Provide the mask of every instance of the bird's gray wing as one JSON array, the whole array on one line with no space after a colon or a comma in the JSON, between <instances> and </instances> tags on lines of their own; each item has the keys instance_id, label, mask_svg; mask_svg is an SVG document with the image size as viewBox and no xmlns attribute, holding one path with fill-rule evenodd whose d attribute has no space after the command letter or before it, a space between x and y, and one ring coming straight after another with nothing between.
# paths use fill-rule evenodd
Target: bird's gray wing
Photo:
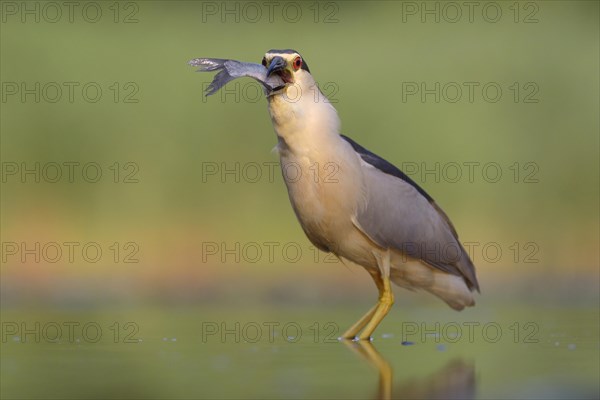
<instances>
[{"instance_id":1,"label":"bird's gray wing","mask_svg":"<svg viewBox=\"0 0 600 400\"><path fill-rule=\"evenodd\" d=\"M189 61L189 65L200 67L197 72L205 72L218 71L213 80L206 90L206 96L212 95L227 83L237 78L244 77L250 77L262 84L266 94L283 87L284 83L282 79L277 75L272 75L267 78L267 70L263 65L259 64L242 62L234 60L209 58L197 58Z\"/></svg>"},{"instance_id":2,"label":"bird's gray wing","mask_svg":"<svg viewBox=\"0 0 600 400\"><path fill-rule=\"evenodd\" d=\"M351 139L342 135L362 159L366 185L366 205L358 210L354 220L355 225L377 244L385 248L394 249L412 258L420 259L429 265L448 273L464 277L469 287L479 290L474 267L468 255L460 243L455 229L446 215L422 188L391 163L369 151Z\"/></svg>"}]
</instances>

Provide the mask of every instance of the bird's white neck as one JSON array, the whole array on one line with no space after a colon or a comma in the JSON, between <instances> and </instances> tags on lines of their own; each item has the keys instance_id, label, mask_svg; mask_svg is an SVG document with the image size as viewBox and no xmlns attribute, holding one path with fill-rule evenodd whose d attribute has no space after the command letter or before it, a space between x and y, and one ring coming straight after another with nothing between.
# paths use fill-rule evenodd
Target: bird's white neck
<instances>
[{"instance_id":1,"label":"bird's white neck","mask_svg":"<svg viewBox=\"0 0 600 400\"><path fill-rule=\"evenodd\" d=\"M274 128L279 140L278 148L279 152L291 152L299 154L319 149L326 149L331 140L339 140L340 122L336 110L322 93L308 73L307 78L287 87L284 91L269 97L269 111Z\"/></svg>"}]
</instances>

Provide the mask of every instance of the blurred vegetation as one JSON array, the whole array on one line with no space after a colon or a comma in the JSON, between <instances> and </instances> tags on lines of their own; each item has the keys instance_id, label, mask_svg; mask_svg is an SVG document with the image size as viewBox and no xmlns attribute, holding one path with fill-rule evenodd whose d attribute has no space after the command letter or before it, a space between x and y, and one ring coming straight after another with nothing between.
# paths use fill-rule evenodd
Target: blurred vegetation
<instances>
[{"instance_id":1,"label":"blurred vegetation","mask_svg":"<svg viewBox=\"0 0 600 400\"><path fill-rule=\"evenodd\" d=\"M294 48L304 55L317 81L329 88L343 124L343 132L395 164L423 163L430 168L436 163L495 162L503 168L500 182L488 183L476 171L474 183L464 177L456 183L413 175L453 219L464 242L499 243L504 253L499 262L488 262L479 253L475 257L483 290L509 300L514 292L528 299L535 295L554 297L535 283L547 277L555 293L569 294L573 287L597 297L599 218L599 76L598 2L538 2L537 23L523 23L524 9L516 24L507 3L501 3L505 13L497 23L486 22L477 11L473 21L421 23L418 16L403 15L403 2L337 2L336 23L322 23L325 8L315 24L308 3L300 3L305 15L295 24L278 17L253 23L203 14L203 2L138 2L135 23L114 23L108 3L102 3L104 15L97 23L86 23L77 12L74 21L20 23L19 16L6 16L1 35L1 81L18 83L79 82L72 104L65 95L56 103L9 95L1 104L1 161L24 163L98 162L104 174L99 183L88 183L77 177L74 183L23 183L11 176L2 185L2 242L99 242L105 251L112 242L138 244L137 264L114 263L108 255L97 263L35 263L10 256L2 265L2 298L19 303L32 299L84 303L95 298L208 298L240 295L261 299L268 287L277 298L316 299L329 296L346 301L344 288L356 287L368 300L375 294L363 271L349 275L341 264L328 265L321 254L314 263L310 245L295 220L278 170L272 182L264 177L256 183L210 176L203 182L203 164L227 165L277 162L271 151L276 142L264 100L236 102L232 95L203 98L202 88L213 76L195 73L185 62L196 57L219 57L258 62L269 48ZM264 256L256 263L202 259L202 242L221 243L298 243L307 255L293 264L278 255L273 262ZM497 103L485 102L476 88L474 102L420 101L417 95L402 101L404 82L449 83L496 82L504 91ZM136 163L138 183L113 183L111 165L118 161L123 181L126 162ZM80 87L94 81L104 90L99 102L84 101ZM525 163L535 163L537 183L524 183ZM528 81L537 85L536 103L523 103ZM535 263L523 263L526 243L536 244ZM516 81L522 90L516 103L509 88ZM509 247L516 242L523 249L515 261ZM517 163L521 174L515 184L510 166ZM230 90L250 82L237 80L229 85ZM138 102L123 102L136 87L140 90L130 97ZM113 85L116 81L120 90L115 103ZM496 283L511 281L507 288Z\"/></svg>"},{"instance_id":2,"label":"blurred vegetation","mask_svg":"<svg viewBox=\"0 0 600 400\"><path fill-rule=\"evenodd\" d=\"M3 2L0 29L0 157L2 161L0 295L3 322L34 324L93 321L105 329L101 342L24 343L20 333L2 338L1 349L2 398L371 398L377 390L377 371L339 343L327 345L306 340L290 345L280 336L275 343L201 342L202 323L292 321L304 327L331 322L343 330L375 301L375 288L360 267L333 262L312 249L295 219L279 171L269 180L264 166L260 180L206 175L206 165L232 168L278 161L271 151L276 141L263 98L256 100L250 80L232 81L225 91L205 99L202 90L213 76L195 73L186 62L195 57L217 57L259 62L267 49L294 48L305 57L315 78L335 103L345 134L402 168L463 165L459 181L411 174L450 215L463 241L480 244L474 256L482 291L475 308L456 314L432 296L402 291L393 310L379 328L375 344L394 369L394 393L431 393L452 361L473 367L474 390L478 398L598 398L599 168L599 5L598 1L495 2L504 12L495 24L484 20L480 3L470 23L464 7L459 22L421 20L421 14L407 14L407 7L446 7L446 2L282 2L271 23L264 8L257 23L229 14L222 18L220 7L241 8L245 3L175 1L95 2L103 12L97 23L85 22L78 4L71 23L65 10L57 23L43 20L55 14L21 15L20 7L45 7L49 2ZM501 342L422 343L402 347L399 335L405 321L430 323L496 322L505 329ZM64 174L59 183L22 181L18 175L6 175L6 167L67 162L98 163L103 174L97 183L86 183L78 166L72 184ZM408 83L435 85L480 83L470 103L465 89L460 102L421 100L418 95L402 98ZM72 263L64 253L57 262L12 253L12 244L32 246L78 242ZM263 250L262 257L207 255L206 243ZM489 183L477 168L471 183L464 163L498 163L504 176L496 183ZM517 321L537 326L536 345L511 338L510 327ZM136 323L138 343L113 342L113 323ZM97 243L104 253L98 263L84 260L80 251L85 243ZM40 102L12 91L37 84L49 88ZM488 82L502 87L503 95L497 103L483 100L481 89ZM289 3L300 7L303 13L297 24L286 21L280 11ZM103 89L98 102L86 101L81 91L85 84ZM481 252L484 244L496 244L503 251L497 262ZM64 90L58 102L48 101L56 84ZM302 249L297 261L281 248ZM69 81L76 84L72 103L65 86ZM279 243L271 259L265 243ZM536 102L524 102L534 89Z\"/></svg>"}]
</instances>

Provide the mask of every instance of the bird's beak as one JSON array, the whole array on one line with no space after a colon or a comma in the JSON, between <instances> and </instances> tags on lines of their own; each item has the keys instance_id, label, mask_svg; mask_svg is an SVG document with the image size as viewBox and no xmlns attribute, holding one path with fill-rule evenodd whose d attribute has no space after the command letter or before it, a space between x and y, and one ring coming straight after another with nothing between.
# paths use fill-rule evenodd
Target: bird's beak
<instances>
[{"instance_id":1,"label":"bird's beak","mask_svg":"<svg viewBox=\"0 0 600 400\"><path fill-rule=\"evenodd\" d=\"M271 61L267 71L267 76L269 76L276 72L284 70L286 66L286 60L279 56L275 56Z\"/></svg>"}]
</instances>

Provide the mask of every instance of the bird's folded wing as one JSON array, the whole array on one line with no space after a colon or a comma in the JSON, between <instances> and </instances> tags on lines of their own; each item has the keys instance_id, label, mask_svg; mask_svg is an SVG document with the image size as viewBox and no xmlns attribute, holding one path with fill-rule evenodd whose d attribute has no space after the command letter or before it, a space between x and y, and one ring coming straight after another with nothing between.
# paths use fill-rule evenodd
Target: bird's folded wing
<instances>
[{"instance_id":1,"label":"bird's folded wing","mask_svg":"<svg viewBox=\"0 0 600 400\"><path fill-rule=\"evenodd\" d=\"M354 225L381 247L394 249L412 258L421 260L431 266L452 274L465 277L469 288L479 289L474 266L468 255L458 240L457 232L447 216L426 191L394 165L363 147L346 135L340 136L350 145L360 158L366 184L365 202L353 219Z\"/></svg>"},{"instance_id":2,"label":"bird's folded wing","mask_svg":"<svg viewBox=\"0 0 600 400\"><path fill-rule=\"evenodd\" d=\"M272 91L281 88L284 84L283 80L278 76L274 75L267 77L267 70L263 65L259 64L242 62L234 60L210 58L197 58L190 61L188 65L200 67L197 72L207 72L218 71L213 80L206 90L206 96L212 95L227 83L237 78L244 77L249 77L254 79L261 83L267 95Z\"/></svg>"},{"instance_id":3,"label":"bird's folded wing","mask_svg":"<svg viewBox=\"0 0 600 400\"><path fill-rule=\"evenodd\" d=\"M353 223L373 241L382 247L396 250L412 259L421 260L431 266L451 274L465 277L469 287L478 288L473 265L444 214L439 211L432 199L424 196L415 186L393 175L386 173L366 162L362 161L366 184L366 204L358 210Z\"/></svg>"}]
</instances>

